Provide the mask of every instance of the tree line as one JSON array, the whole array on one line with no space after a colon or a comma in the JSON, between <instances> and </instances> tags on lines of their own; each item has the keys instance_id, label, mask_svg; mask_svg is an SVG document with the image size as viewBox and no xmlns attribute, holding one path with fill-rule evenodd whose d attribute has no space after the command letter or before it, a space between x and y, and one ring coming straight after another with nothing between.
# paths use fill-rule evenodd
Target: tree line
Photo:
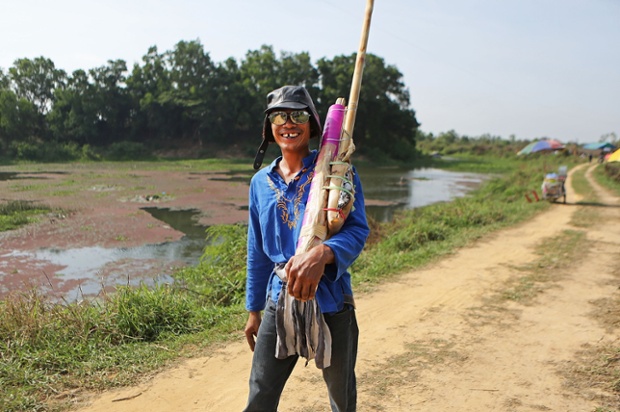
<instances>
[{"instance_id":1,"label":"tree line","mask_svg":"<svg viewBox=\"0 0 620 412\"><path fill-rule=\"evenodd\" d=\"M234 145L248 149L257 147L260 142L266 93L285 84L303 85L311 92L323 121L329 107L339 97L348 97L356 54L336 56L332 59L321 58L313 64L308 53L275 52L271 46L264 45L258 50L248 51L243 59L229 58L222 62L214 62L199 41L180 41L171 50L160 53L154 45L130 70L124 60L109 60L106 65L86 70L79 69L70 74L56 67L53 61L44 57L17 59L8 70L0 69L0 149L5 158L35 157L40 151L69 146L83 151L121 145L144 148L151 151L168 148L191 147L213 148ZM355 138L357 150L372 157L381 156L401 160L413 159L419 124L410 103L410 96L399 70L376 55L367 54L355 128Z\"/></svg>"}]
</instances>

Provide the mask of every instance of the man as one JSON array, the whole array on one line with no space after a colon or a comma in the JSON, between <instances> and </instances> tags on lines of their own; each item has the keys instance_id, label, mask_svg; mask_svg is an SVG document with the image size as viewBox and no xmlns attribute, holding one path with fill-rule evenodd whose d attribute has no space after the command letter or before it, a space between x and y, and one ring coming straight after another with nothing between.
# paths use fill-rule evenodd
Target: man
<instances>
[{"instance_id":1,"label":"man","mask_svg":"<svg viewBox=\"0 0 620 412\"><path fill-rule=\"evenodd\" d=\"M362 252L369 230L365 214L363 193L359 177L354 174L355 198L353 209L340 231L319 245L302 254L295 255L297 244L318 152L309 148L309 139L321 136L321 123L313 102L305 87L285 86L268 93L263 132L263 140L255 162L255 168L259 168L268 144L274 142L280 147L281 155L268 166L257 172L250 183L246 301L249 317L244 331L253 355L248 402L245 412L276 411L286 382L300 355L294 355L281 359L275 357L278 339L276 328L276 304L280 295L288 293L297 300L304 301L316 300L331 335L331 353L330 366L323 368L323 376L327 385L332 412L356 411L356 383L354 370L357 354L358 330L352 296L351 277L348 268ZM275 273L274 267L283 263L286 279L285 284Z\"/></svg>"}]
</instances>

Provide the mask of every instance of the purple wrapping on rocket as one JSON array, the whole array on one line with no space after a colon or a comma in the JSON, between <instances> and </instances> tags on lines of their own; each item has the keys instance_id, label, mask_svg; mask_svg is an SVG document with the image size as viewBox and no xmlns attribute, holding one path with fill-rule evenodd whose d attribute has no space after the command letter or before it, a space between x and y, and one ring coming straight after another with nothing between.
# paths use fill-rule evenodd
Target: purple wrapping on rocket
<instances>
[{"instance_id":1,"label":"purple wrapping on rocket","mask_svg":"<svg viewBox=\"0 0 620 412\"><path fill-rule=\"evenodd\" d=\"M307 228L311 228L317 222L319 213L326 213L322 211L326 207L327 196L320 193L326 183L325 180L329 173L330 163L338 157L338 152L341 135L342 125L344 118L345 106L337 103L329 107L325 122L321 139L321 146L316 160L315 177L311 184L306 205L306 208L302 222L302 229L297 244L297 251L304 249L310 245L315 239L316 235L309 235L305 233ZM324 200L323 204L317 205L317 202L321 203Z\"/></svg>"},{"instance_id":2,"label":"purple wrapping on rocket","mask_svg":"<svg viewBox=\"0 0 620 412\"><path fill-rule=\"evenodd\" d=\"M336 149L333 157L337 156L340 139L345 110L345 106L340 104L334 104L329 107L323 130L322 145L329 144L335 145Z\"/></svg>"}]
</instances>

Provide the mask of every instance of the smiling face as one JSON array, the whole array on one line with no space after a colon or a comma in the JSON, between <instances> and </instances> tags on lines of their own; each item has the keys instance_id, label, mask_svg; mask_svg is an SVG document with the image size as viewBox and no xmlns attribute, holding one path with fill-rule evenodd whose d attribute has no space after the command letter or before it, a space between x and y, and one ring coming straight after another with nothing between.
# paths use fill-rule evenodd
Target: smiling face
<instances>
[{"instance_id":1,"label":"smiling face","mask_svg":"<svg viewBox=\"0 0 620 412\"><path fill-rule=\"evenodd\" d=\"M289 116L284 124L280 125L271 124L271 129L276 143L280 148L282 152L292 152L299 153L305 156L309 153L309 142L311 134L311 123L307 122L302 124L296 124L292 122ZM292 109L284 109L283 111L289 114L295 110Z\"/></svg>"}]
</instances>

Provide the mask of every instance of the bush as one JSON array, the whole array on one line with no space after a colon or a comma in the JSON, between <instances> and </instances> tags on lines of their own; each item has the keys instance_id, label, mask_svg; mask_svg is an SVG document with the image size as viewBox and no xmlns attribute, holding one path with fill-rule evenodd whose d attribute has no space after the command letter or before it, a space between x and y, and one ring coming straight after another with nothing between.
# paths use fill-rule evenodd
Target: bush
<instances>
[{"instance_id":1,"label":"bush","mask_svg":"<svg viewBox=\"0 0 620 412\"><path fill-rule=\"evenodd\" d=\"M64 143L36 141L14 141L9 144L8 153L10 157L16 160L34 161L41 162L62 162L78 160L83 158L85 154L84 148L80 148L75 142ZM88 151L91 149L87 148L88 156L92 156Z\"/></svg>"},{"instance_id":2,"label":"bush","mask_svg":"<svg viewBox=\"0 0 620 412\"><path fill-rule=\"evenodd\" d=\"M105 151L105 159L116 161L139 160L148 160L154 158L142 143L126 141L112 143Z\"/></svg>"},{"instance_id":3,"label":"bush","mask_svg":"<svg viewBox=\"0 0 620 412\"><path fill-rule=\"evenodd\" d=\"M605 172L608 177L618 183L620 183L620 162L613 162L609 163L605 163Z\"/></svg>"},{"instance_id":4,"label":"bush","mask_svg":"<svg viewBox=\"0 0 620 412\"><path fill-rule=\"evenodd\" d=\"M184 294L166 285L158 285L150 289L143 285L137 288L123 288L119 290L114 298L114 304L116 308L116 322L120 335L131 340L137 340L149 342L157 341L163 335L169 333L176 335L195 332L200 329L195 321L194 310L194 303Z\"/></svg>"},{"instance_id":5,"label":"bush","mask_svg":"<svg viewBox=\"0 0 620 412\"><path fill-rule=\"evenodd\" d=\"M198 266L182 269L174 275L176 279L185 283L187 288L204 297L209 304L220 306L228 306L241 303L245 295L246 260L247 254L247 226L239 223L234 225L224 225L212 226L207 229L205 250Z\"/></svg>"}]
</instances>

